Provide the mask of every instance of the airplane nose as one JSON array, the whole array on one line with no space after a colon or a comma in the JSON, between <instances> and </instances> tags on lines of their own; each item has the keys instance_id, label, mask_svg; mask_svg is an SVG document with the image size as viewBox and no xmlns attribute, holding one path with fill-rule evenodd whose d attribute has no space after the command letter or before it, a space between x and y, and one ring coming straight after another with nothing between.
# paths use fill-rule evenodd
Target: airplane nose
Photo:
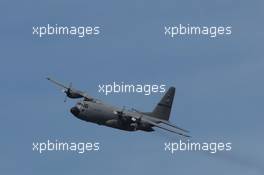
<instances>
[{"instance_id":1,"label":"airplane nose","mask_svg":"<svg viewBox=\"0 0 264 175\"><path fill-rule=\"evenodd\" d=\"M72 107L70 110L73 115L78 116L80 112L80 110L76 107Z\"/></svg>"}]
</instances>

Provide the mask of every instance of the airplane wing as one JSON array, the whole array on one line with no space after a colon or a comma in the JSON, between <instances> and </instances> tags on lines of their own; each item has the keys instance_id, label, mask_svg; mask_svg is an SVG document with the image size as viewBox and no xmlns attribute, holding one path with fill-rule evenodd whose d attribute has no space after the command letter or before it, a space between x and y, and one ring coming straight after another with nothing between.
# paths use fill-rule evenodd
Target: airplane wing
<instances>
[{"instance_id":1,"label":"airplane wing","mask_svg":"<svg viewBox=\"0 0 264 175\"><path fill-rule=\"evenodd\" d=\"M48 80L53 83L59 86L64 89L67 89L70 88L60 83L59 82L48 77L47 76L47 80Z\"/></svg>"},{"instance_id":2,"label":"airplane wing","mask_svg":"<svg viewBox=\"0 0 264 175\"><path fill-rule=\"evenodd\" d=\"M184 132L190 133L189 132L189 131L179 127L169 122L169 121L158 118L156 118L152 117L149 113L143 113L139 111L137 111L137 110L132 108L133 110L134 111L140 114L143 114L151 117L151 120L153 120L157 123L163 123L164 124L180 130Z\"/></svg>"},{"instance_id":3,"label":"airplane wing","mask_svg":"<svg viewBox=\"0 0 264 175\"><path fill-rule=\"evenodd\" d=\"M176 126L177 125L172 124L169 122L165 120L160 119L149 116L148 117L145 115L141 113L137 113L141 115L136 115L123 113L124 116L132 118L141 122L147 123L151 125L167 131L178 134L179 135L186 137L190 137L190 136L184 133L179 132L172 129L173 128L168 128L158 124L161 123L162 123L172 127L180 130L184 132L189 132L186 130L181 128Z\"/></svg>"},{"instance_id":4,"label":"airplane wing","mask_svg":"<svg viewBox=\"0 0 264 175\"><path fill-rule=\"evenodd\" d=\"M84 92L79 90L77 90L71 87L72 86L71 82L70 85L68 87L60 83L59 82L48 77L47 76L47 80L48 80L53 83L62 88L64 93L70 98L85 98L89 100L93 100L93 98L88 95Z\"/></svg>"},{"instance_id":5,"label":"airplane wing","mask_svg":"<svg viewBox=\"0 0 264 175\"><path fill-rule=\"evenodd\" d=\"M142 119L141 117L141 121L143 121L152 125L159 128L170 132L175 133L182 136L186 137L190 137L190 136L183 133L178 132L168 128L162 126L148 119L143 117Z\"/></svg>"},{"instance_id":6,"label":"airplane wing","mask_svg":"<svg viewBox=\"0 0 264 175\"><path fill-rule=\"evenodd\" d=\"M159 123L163 123L164 124L172 127L180 130L184 132L187 132L188 134L189 131L179 127L173 124L168 121L160 119L155 118L153 117L154 120Z\"/></svg>"}]
</instances>

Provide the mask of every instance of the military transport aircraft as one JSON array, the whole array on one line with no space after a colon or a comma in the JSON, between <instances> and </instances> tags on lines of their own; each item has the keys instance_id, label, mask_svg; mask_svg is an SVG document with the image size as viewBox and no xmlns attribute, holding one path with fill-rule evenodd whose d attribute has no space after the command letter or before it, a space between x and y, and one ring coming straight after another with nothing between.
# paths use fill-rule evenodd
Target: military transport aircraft
<instances>
[{"instance_id":1,"label":"military transport aircraft","mask_svg":"<svg viewBox=\"0 0 264 175\"><path fill-rule=\"evenodd\" d=\"M67 97L72 98L83 98L83 100L78 102L75 106L70 109L71 113L78 118L85 121L107 126L110 127L128 131L133 131L140 130L149 132L154 131L153 127L160 128L167 131L175 133L184 137L191 137L185 133L188 133L188 131L173 124L168 121L170 116L171 109L175 93L175 88L171 86L157 105L152 112L141 112L134 109L130 109L130 110L118 108L104 103L103 102L88 95L84 92L73 88L71 82L68 87L48 77L47 79L53 83L61 87L63 91L66 95L65 98L65 102Z\"/></svg>"}]
</instances>

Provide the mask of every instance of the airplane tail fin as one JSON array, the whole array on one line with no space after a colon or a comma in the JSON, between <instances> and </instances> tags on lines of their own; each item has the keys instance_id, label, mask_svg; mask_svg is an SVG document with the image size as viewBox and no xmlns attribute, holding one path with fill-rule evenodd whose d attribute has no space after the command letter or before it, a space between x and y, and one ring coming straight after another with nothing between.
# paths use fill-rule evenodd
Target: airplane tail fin
<instances>
[{"instance_id":1,"label":"airplane tail fin","mask_svg":"<svg viewBox=\"0 0 264 175\"><path fill-rule=\"evenodd\" d=\"M170 87L168 90L157 105L156 106L152 112L148 113L150 116L161 119L165 120L169 120L171 109L172 106L175 93L176 90L175 87Z\"/></svg>"}]
</instances>

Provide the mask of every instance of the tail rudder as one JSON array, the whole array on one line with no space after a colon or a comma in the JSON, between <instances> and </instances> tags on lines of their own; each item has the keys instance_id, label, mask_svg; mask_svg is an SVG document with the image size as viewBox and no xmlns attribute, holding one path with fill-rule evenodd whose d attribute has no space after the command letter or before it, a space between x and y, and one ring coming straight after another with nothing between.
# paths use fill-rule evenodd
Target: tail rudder
<instances>
[{"instance_id":1,"label":"tail rudder","mask_svg":"<svg viewBox=\"0 0 264 175\"><path fill-rule=\"evenodd\" d=\"M156 118L159 118L165 120L169 120L170 115L174 97L175 95L175 91L176 91L175 87L170 87L168 90L157 105L151 113L149 113L150 115Z\"/></svg>"}]
</instances>

